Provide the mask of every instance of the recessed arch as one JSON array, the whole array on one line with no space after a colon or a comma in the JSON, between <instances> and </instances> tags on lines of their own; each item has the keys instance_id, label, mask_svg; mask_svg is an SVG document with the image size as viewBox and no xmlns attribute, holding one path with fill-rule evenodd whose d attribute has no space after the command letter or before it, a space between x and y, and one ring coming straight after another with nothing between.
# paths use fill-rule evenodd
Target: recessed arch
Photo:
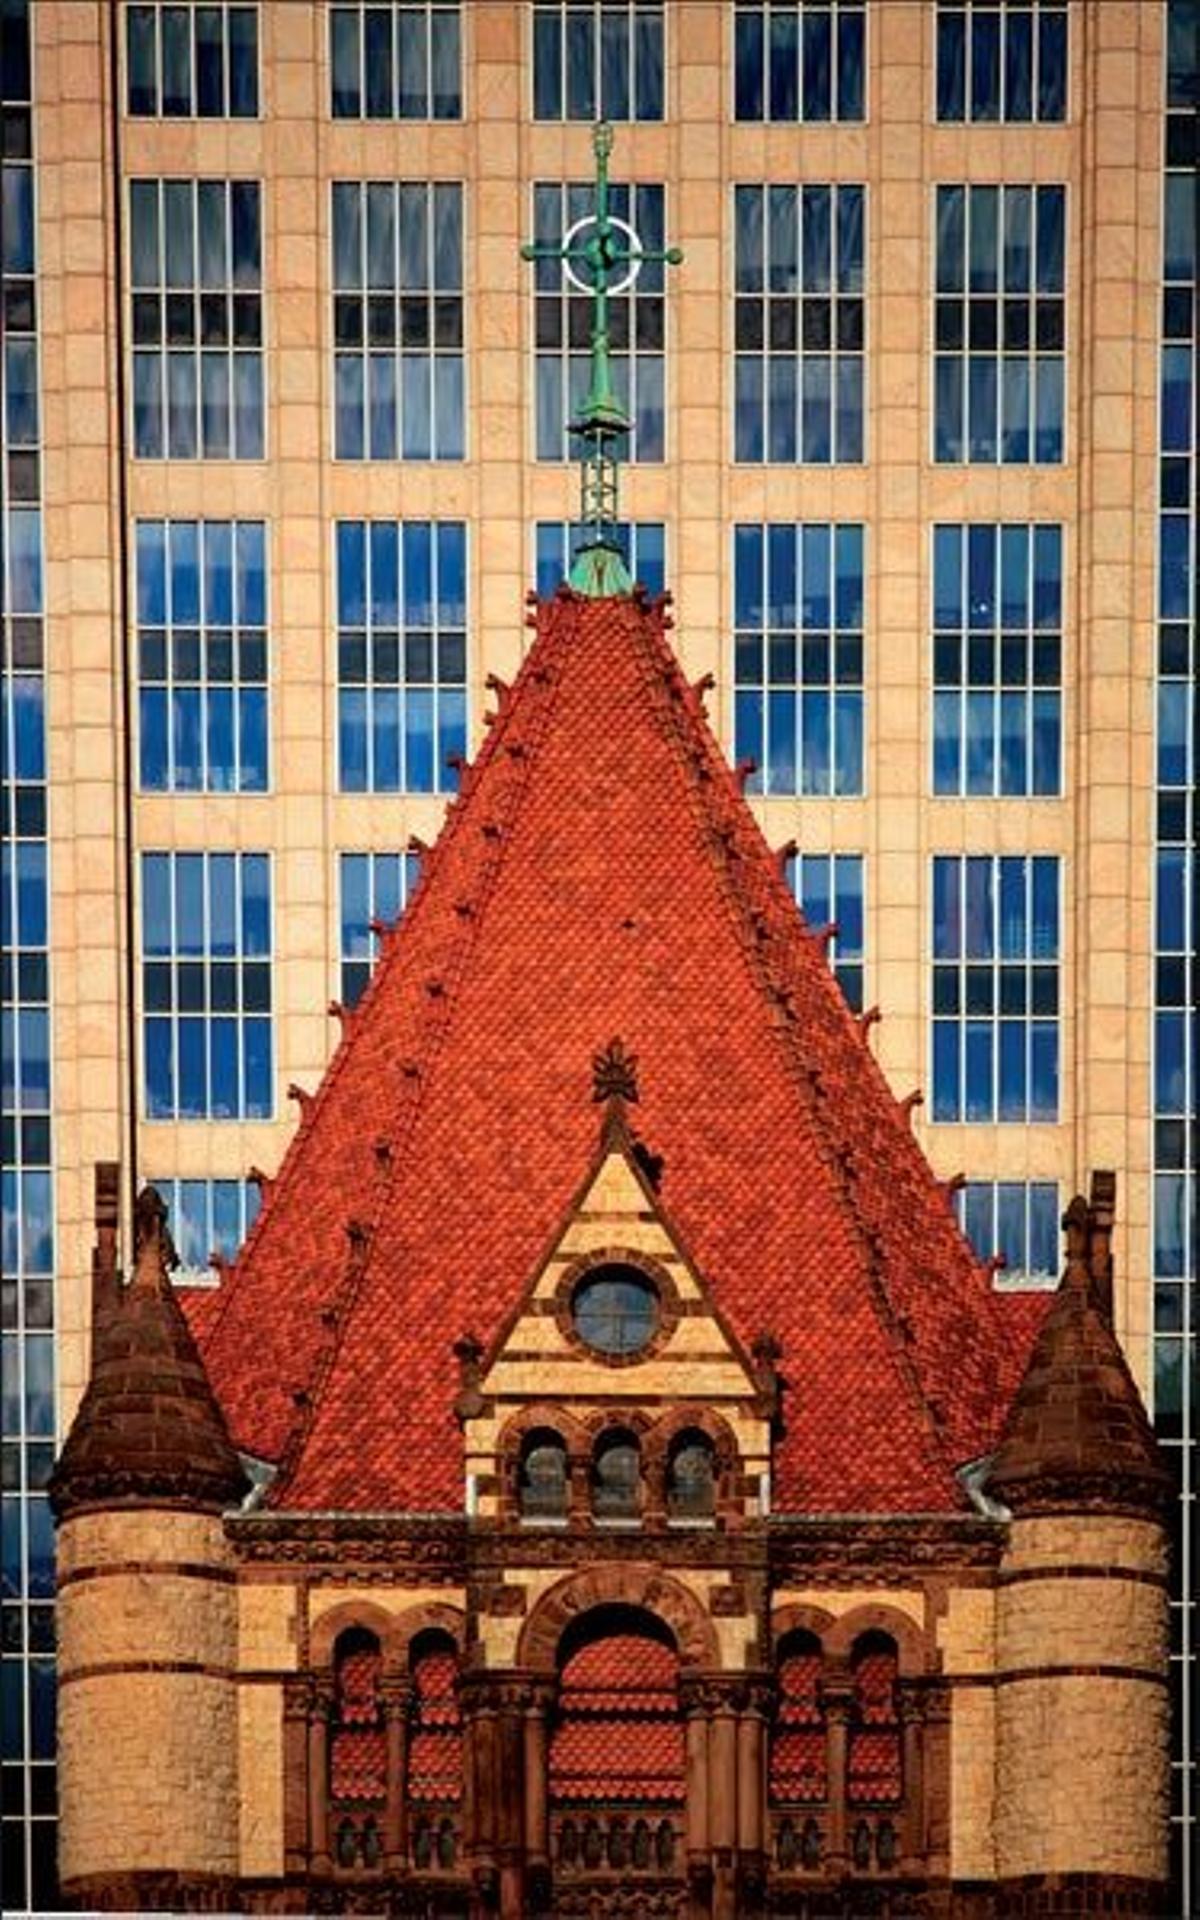
<instances>
[{"instance_id":1,"label":"recessed arch","mask_svg":"<svg viewBox=\"0 0 1200 1920\"><path fill-rule=\"evenodd\" d=\"M561 1641L573 1622L594 1609L616 1606L638 1608L658 1619L672 1633L682 1669L718 1669L721 1664L719 1643L713 1624L698 1598L680 1581L652 1566L629 1564L591 1568L565 1577L541 1597L523 1626L518 1645L516 1664L550 1677L556 1672Z\"/></svg>"},{"instance_id":2,"label":"recessed arch","mask_svg":"<svg viewBox=\"0 0 1200 1920\"><path fill-rule=\"evenodd\" d=\"M823 1636L827 1657L849 1663L855 1644L864 1636L873 1633L885 1635L893 1641L897 1649L899 1673L903 1677L919 1675L933 1670L933 1660L924 1632L911 1617L900 1609L886 1604L874 1603L852 1608L838 1617Z\"/></svg>"}]
</instances>

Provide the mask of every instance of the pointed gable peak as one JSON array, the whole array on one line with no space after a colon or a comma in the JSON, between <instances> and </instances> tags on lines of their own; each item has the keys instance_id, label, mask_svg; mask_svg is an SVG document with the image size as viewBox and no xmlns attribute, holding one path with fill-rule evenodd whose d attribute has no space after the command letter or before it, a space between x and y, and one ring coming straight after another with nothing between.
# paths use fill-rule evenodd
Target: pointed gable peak
<instances>
[{"instance_id":1,"label":"pointed gable peak","mask_svg":"<svg viewBox=\"0 0 1200 1920\"><path fill-rule=\"evenodd\" d=\"M80 1508L130 1503L185 1504L213 1511L237 1502L249 1487L169 1276L177 1257L166 1224L166 1208L155 1188L147 1186L136 1201L134 1274L124 1289L117 1288L96 1320L91 1378L52 1477L49 1496L59 1519ZM102 1246L109 1223L98 1222Z\"/></svg>"},{"instance_id":2,"label":"pointed gable peak","mask_svg":"<svg viewBox=\"0 0 1200 1920\"><path fill-rule=\"evenodd\" d=\"M1066 1262L1061 1284L1040 1330L1005 1425L987 1486L1016 1513L1088 1508L1157 1512L1167 1493L1169 1478L1140 1396L1111 1324L1107 1305L1111 1295L1111 1236L1115 1182L1112 1173L1095 1175L1091 1201L1076 1194L1065 1212Z\"/></svg>"},{"instance_id":3,"label":"pointed gable peak","mask_svg":"<svg viewBox=\"0 0 1200 1920\"><path fill-rule=\"evenodd\" d=\"M591 600L566 589L537 604L533 644L486 731L406 908L314 1097L229 1282L193 1309L214 1383L244 1452L289 1465L276 1490L291 1505L447 1508L461 1503L454 1334L469 1330L490 1355L595 1151L585 1068L608 1139L630 1138L609 1169L676 1231L744 1354L765 1328L782 1344L787 1410L772 1486L786 1510L929 1511L962 1504L954 1468L989 1451L1021 1366L1020 1311L994 1298L871 1051L708 724L702 699L671 646L665 603L642 594ZM370 1241L352 1278L346 1274L345 1221L371 1219Z\"/></svg>"}]
</instances>

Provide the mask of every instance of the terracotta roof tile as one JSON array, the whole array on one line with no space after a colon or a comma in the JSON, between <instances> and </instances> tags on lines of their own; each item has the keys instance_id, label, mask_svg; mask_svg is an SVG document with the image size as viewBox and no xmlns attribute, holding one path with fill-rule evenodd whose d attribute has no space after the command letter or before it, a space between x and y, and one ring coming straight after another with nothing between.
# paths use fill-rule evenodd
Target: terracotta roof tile
<instances>
[{"instance_id":1,"label":"terracotta roof tile","mask_svg":"<svg viewBox=\"0 0 1200 1920\"><path fill-rule=\"evenodd\" d=\"M60 1517L80 1507L126 1500L187 1502L216 1510L239 1503L249 1487L167 1269L175 1254L165 1230L165 1209L155 1189L145 1188L137 1202L137 1253L133 1278L121 1289L114 1270L99 1295L90 1380L49 1484L51 1504Z\"/></svg>"},{"instance_id":2,"label":"terracotta roof tile","mask_svg":"<svg viewBox=\"0 0 1200 1920\"><path fill-rule=\"evenodd\" d=\"M1027 1350L1028 1316L992 1293L790 894L669 646L661 610L634 601L581 601L564 594L539 607L537 639L423 868L420 883L297 1134L231 1278L193 1310L211 1375L242 1449L285 1465L271 1498L282 1507L458 1511L463 1490L453 1342L467 1332L486 1343L511 1308L593 1153L588 1067L595 1047L618 1031L641 1060L639 1134L663 1160L661 1195L735 1333L747 1345L765 1331L781 1341L785 1428L774 1467L774 1504L783 1511L920 1511L962 1504L953 1469L990 1447Z\"/></svg>"},{"instance_id":3,"label":"terracotta roof tile","mask_svg":"<svg viewBox=\"0 0 1200 1920\"><path fill-rule=\"evenodd\" d=\"M1043 1323L1006 1422L988 1482L989 1489L1016 1511L1027 1511L1096 1499L1157 1511L1168 1493L1170 1478L1132 1375L1098 1296L1098 1287L1107 1295L1111 1287L1110 1226L1082 1196L1076 1196L1067 1212L1068 1256L1064 1278Z\"/></svg>"}]
</instances>

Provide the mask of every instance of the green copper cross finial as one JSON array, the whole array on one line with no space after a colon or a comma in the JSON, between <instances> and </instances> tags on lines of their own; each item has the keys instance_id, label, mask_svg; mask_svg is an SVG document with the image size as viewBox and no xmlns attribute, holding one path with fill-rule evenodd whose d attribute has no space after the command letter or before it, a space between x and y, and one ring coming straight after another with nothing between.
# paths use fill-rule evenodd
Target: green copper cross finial
<instances>
[{"instance_id":1,"label":"green copper cross finial","mask_svg":"<svg viewBox=\"0 0 1200 1920\"><path fill-rule=\"evenodd\" d=\"M609 298L630 288L646 263L679 264L684 256L679 248L656 250L643 248L631 224L610 212L608 162L613 146L613 130L607 122L597 123L592 141L596 160L595 211L573 224L558 245L528 244L520 249L525 260L560 260L574 286L591 295L590 379L587 393L568 430L584 441L581 500L584 542L571 563L570 584L579 592L593 598L628 592L632 584L618 542L618 467L621 445L633 426L613 389L609 333Z\"/></svg>"}]
</instances>

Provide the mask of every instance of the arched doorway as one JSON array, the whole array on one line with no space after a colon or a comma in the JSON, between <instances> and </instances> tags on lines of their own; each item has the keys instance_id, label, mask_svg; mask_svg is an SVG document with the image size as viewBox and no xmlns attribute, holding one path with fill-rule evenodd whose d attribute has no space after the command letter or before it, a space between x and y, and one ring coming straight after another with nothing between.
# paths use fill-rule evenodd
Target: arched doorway
<instances>
[{"instance_id":1,"label":"arched doorway","mask_svg":"<svg viewBox=\"0 0 1200 1920\"><path fill-rule=\"evenodd\" d=\"M632 1880L665 1889L681 1886L684 1878L685 1732L679 1701L679 1653L671 1629L648 1609L615 1601L592 1608L567 1626L558 1650L558 1696L549 1743L550 1856L556 1887L626 1885Z\"/></svg>"}]
</instances>

